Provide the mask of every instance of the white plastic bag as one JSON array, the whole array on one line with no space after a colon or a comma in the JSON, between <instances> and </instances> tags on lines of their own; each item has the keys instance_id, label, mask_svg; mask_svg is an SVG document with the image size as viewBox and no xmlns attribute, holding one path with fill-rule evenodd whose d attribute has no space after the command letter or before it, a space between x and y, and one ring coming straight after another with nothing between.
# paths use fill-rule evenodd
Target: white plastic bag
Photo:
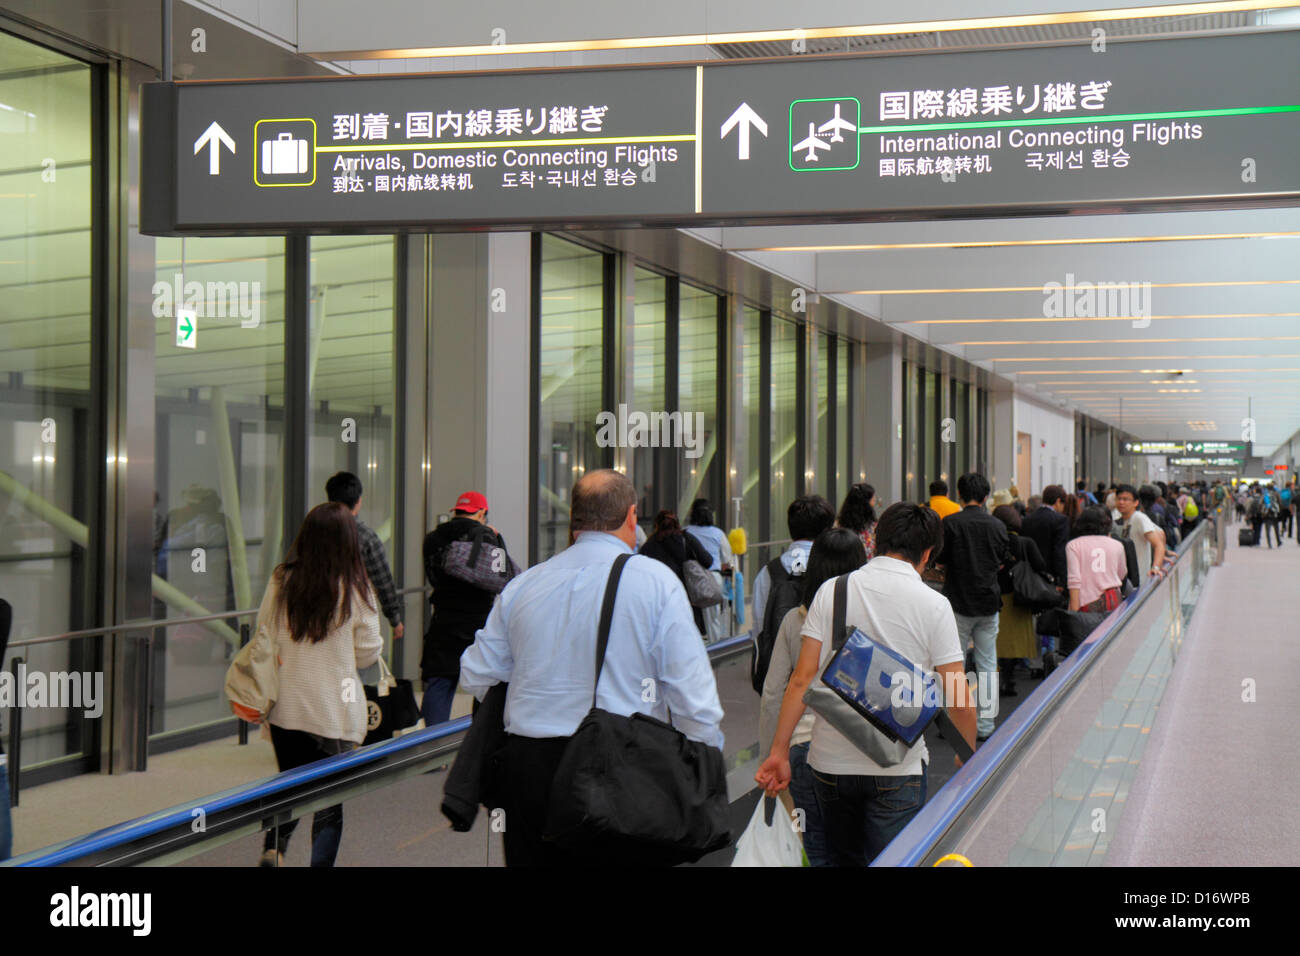
<instances>
[{"instance_id":1,"label":"white plastic bag","mask_svg":"<svg viewBox=\"0 0 1300 956\"><path fill-rule=\"evenodd\" d=\"M763 796L759 800L747 828L737 842L732 867L800 867L804 865L804 856L801 841L795 830L792 818L782 803L778 802L771 816L771 824L766 823L766 804L776 799Z\"/></svg>"}]
</instances>

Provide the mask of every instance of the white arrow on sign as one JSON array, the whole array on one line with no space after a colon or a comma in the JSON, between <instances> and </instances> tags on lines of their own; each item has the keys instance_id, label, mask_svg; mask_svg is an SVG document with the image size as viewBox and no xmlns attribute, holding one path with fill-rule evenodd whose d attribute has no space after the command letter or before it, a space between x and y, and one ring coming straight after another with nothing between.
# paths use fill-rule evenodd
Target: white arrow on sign
<instances>
[{"instance_id":1,"label":"white arrow on sign","mask_svg":"<svg viewBox=\"0 0 1300 956\"><path fill-rule=\"evenodd\" d=\"M196 156L206 144L210 146L209 167L209 175L219 175L219 163L220 145L225 144L232 153L236 152L235 142L217 122L213 121L200 137L195 141L194 150Z\"/></svg>"},{"instance_id":2,"label":"white arrow on sign","mask_svg":"<svg viewBox=\"0 0 1300 956\"><path fill-rule=\"evenodd\" d=\"M739 146L738 153L738 160L748 160L750 156L750 133L751 127L757 129L765 138L768 134L768 125L747 103L743 102L721 127L720 138L724 139L732 129L739 128L738 139Z\"/></svg>"}]
</instances>

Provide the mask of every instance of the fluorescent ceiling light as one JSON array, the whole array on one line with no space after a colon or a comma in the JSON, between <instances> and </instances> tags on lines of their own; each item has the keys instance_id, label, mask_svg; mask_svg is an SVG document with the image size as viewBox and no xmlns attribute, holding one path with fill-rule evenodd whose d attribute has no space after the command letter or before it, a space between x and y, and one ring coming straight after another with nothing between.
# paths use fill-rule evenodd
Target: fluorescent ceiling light
<instances>
[{"instance_id":1,"label":"fluorescent ceiling light","mask_svg":"<svg viewBox=\"0 0 1300 956\"><path fill-rule=\"evenodd\" d=\"M826 290L819 290L820 295L881 295L1023 292L1044 293L1044 288L1041 284L1034 286L1002 287L936 288L902 289ZM1195 282L1155 283L1142 283L1153 288L1174 288L1252 286L1282 284L1300 284L1300 279L1279 279L1277 280L1230 280ZM1060 288L1054 291L1075 291L1079 286L1058 284ZM1084 292L1095 288L1097 283L1089 283Z\"/></svg>"},{"instance_id":2,"label":"fluorescent ceiling light","mask_svg":"<svg viewBox=\"0 0 1300 956\"><path fill-rule=\"evenodd\" d=\"M1300 231L1262 232L1120 237L1058 238L1023 240L980 240L948 242L879 243L865 244L831 244L792 246L745 247L726 246L726 251L793 252L877 251L882 250L991 248L1013 246L1038 246L1187 241L1266 238L1300 238Z\"/></svg>"},{"instance_id":3,"label":"fluorescent ceiling light","mask_svg":"<svg viewBox=\"0 0 1300 956\"><path fill-rule=\"evenodd\" d=\"M311 52L307 54L319 60L395 59L632 49L665 48L736 43L786 42L796 40L895 35L899 34L978 30L1073 23L1084 23L1204 15L1209 14L1300 7L1300 0L1223 0L1211 2L1012 16L969 18L799 29L689 34L671 36L545 41L508 44L479 44L455 46Z\"/></svg>"},{"instance_id":4,"label":"fluorescent ceiling light","mask_svg":"<svg viewBox=\"0 0 1300 956\"><path fill-rule=\"evenodd\" d=\"M1268 337L1259 336L1255 337L1189 337L1167 338L1099 339L1055 340L978 340L955 342L946 344L965 346L986 346L1090 344L1113 344L1195 342L1279 341L1300 341L1300 336L1276 336ZM1063 360L1069 356L1062 356Z\"/></svg>"},{"instance_id":5,"label":"fluorescent ceiling light","mask_svg":"<svg viewBox=\"0 0 1300 956\"><path fill-rule=\"evenodd\" d=\"M1006 323L1069 322L1094 321L1125 321L1139 318L1155 320L1182 319L1270 318L1279 317L1300 317L1300 313L1290 312L1281 313L1227 313L1205 314L1179 314L1140 316L1069 317L1013 317L966 319L928 319L885 321L895 325L912 324L961 324Z\"/></svg>"}]
</instances>

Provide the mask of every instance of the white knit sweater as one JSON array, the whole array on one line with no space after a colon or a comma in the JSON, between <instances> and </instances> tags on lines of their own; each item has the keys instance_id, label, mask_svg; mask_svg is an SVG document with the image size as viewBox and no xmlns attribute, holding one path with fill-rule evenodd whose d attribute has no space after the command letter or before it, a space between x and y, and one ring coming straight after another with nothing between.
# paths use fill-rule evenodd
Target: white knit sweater
<instances>
[{"instance_id":1,"label":"white knit sweater","mask_svg":"<svg viewBox=\"0 0 1300 956\"><path fill-rule=\"evenodd\" d=\"M317 643L294 641L289 633L287 614L274 614L279 588L273 574L259 610L257 626L271 628L277 638L279 659L279 697L268 716L268 722L284 729L300 730L324 737L361 743L366 735L367 719L366 699L357 670L375 663L384 647L380 631L378 603L372 593L369 597L376 610L367 607L361 595L353 592L351 618L338 622L338 611L325 639Z\"/></svg>"}]
</instances>

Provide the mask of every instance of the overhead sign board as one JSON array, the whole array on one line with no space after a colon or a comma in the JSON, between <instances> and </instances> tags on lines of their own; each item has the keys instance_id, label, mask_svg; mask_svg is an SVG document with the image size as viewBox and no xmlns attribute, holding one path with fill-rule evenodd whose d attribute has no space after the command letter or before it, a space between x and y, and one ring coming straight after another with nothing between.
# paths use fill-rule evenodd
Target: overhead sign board
<instances>
[{"instance_id":1,"label":"overhead sign board","mask_svg":"<svg viewBox=\"0 0 1300 956\"><path fill-rule=\"evenodd\" d=\"M1188 440L1126 441L1121 447L1122 453L1137 455L1176 455L1245 457L1248 453L1248 443L1239 442Z\"/></svg>"},{"instance_id":2,"label":"overhead sign board","mask_svg":"<svg viewBox=\"0 0 1300 956\"><path fill-rule=\"evenodd\" d=\"M1170 457L1167 465L1179 467L1240 467L1244 465L1244 459L1229 457L1216 457L1212 458L1198 457Z\"/></svg>"},{"instance_id":3,"label":"overhead sign board","mask_svg":"<svg viewBox=\"0 0 1300 956\"><path fill-rule=\"evenodd\" d=\"M792 222L1105 209L1276 201L1300 195L1300 33L1282 31L1250 35L1109 43L1104 53L1083 44L997 51L805 58L676 66L189 83L146 84L143 105L142 230L156 234L416 229L420 231L560 223L698 225L714 222Z\"/></svg>"},{"instance_id":4,"label":"overhead sign board","mask_svg":"<svg viewBox=\"0 0 1300 956\"><path fill-rule=\"evenodd\" d=\"M1247 444L1243 442L1201 441L1187 441L1186 446L1186 452L1193 454L1218 455L1234 455L1241 456L1247 453Z\"/></svg>"},{"instance_id":5,"label":"overhead sign board","mask_svg":"<svg viewBox=\"0 0 1300 956\"><path fill-rule=\"evenodd\" d=\"M1186 443L1182 441L1140 441L1138 442L1125 442L1122 447L1125 453L1139 455L1183 455L1186 450Z\"/></svg>"}]
</instances>

